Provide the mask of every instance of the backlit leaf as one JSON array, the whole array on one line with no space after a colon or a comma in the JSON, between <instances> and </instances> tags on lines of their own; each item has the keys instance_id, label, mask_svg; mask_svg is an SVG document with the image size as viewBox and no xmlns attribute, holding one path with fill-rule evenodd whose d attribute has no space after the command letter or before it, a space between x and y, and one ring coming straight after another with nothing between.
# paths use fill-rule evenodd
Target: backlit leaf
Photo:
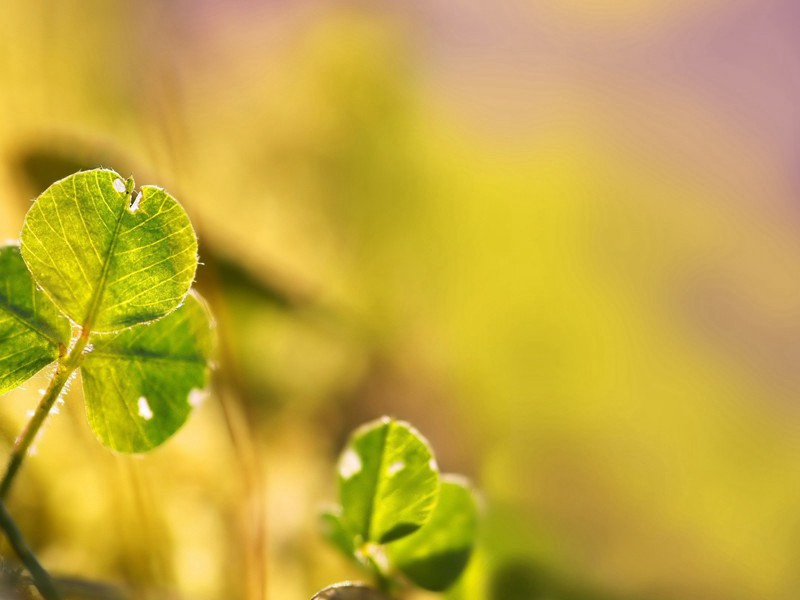
<instances>
[{"instance_id":1,"label":"backlit leaf","mask_svg":"<svg viewBox=\"0 0 800 600\"><path fill-rule=\"evenodd\" d=\"M387 546L387 552L393 564L418 586L434 591L442 591L454 584L468 564L475 541L478 518L477 506L473 493L466 484L457 478L446 476L442 478L439 499L435 509L427 523L416 532Z\"/></svg>"},{"instance_id":2,"label":"backlit leaf","mask_svg":"<svg viewBox=\"0 0 800 600\"><path fill-rule=\"evenodd\" d=\"M412 533L426 522L437 500L439 484L438 470L429 445L415 429L406 423L385 418L366 425L355 432L341 456L338 464L340 496L343 512L343 524L364 542L386 543Z\"/></svg>"},{"instance_id":3,"label":"backlit leaf","mask_svg":"<svg viewBox=\"0 0 800 600\"><path fill-rule=\"evenodd\" d=\"M320 524L323 536L333 545L349 558L356 559L356 548L353 534L348 530L342 521L341 511L340 507L335 507L323 511L320 515Z\"/></svg>"},{"instance_id":4,"label":"backlit leaf","mask_svg":"<svg viewBox=\"0 0 800 600\"><path fill-rule=\"evenodd\" d=\"M133 191L133 180L124 181L114 170L96 169L75 174L56 182L41 194L29 211L22 230L22 254L35 280L73 321L94 331L109 332L162 317L180 305L191 285L197 265L197 244L195 234L187 215L175 199L158 187L142 186L141 196Z\"/></svg>"},{"instance_id":5,"label":"backlit leaf","mask_svg":"<svg viewBox=\"0 0 800 600\"><path fill-rule=\"evenodd\" d=\"M68 320L60 314L52 302L42 291L37 289L15 244L0 248L0 394L12 389L58 358L59 349L68 346L71 333L71 326Z\"/></svg>"},{"instance_id":6,"label":"backlit leaf","mask_svg":"<svg viewBox=\"0 0 800 600\"><path fill-rule=\"evenodd\" d=\"M212 347L212 326L206 307L196 294L191 293L179 309L156 322L136 326L115 334L95 336L93 349L82 366L83 385L89 422L97 437L107 446L117 451L134 453L147 451L162 443L182 426L207 383L208 362Z\"/></svg>"}]
</instances>

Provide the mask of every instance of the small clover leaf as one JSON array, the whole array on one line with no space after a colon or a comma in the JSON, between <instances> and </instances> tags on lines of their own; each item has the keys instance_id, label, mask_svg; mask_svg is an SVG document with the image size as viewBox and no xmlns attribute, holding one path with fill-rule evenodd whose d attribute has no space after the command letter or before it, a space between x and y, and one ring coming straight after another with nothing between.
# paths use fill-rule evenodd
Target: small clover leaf
<instances>
[{"instance_id":1,"label":"small clover leaf","mask_svg":"<svg viewBox=\"0 0 800 600\"><path fill-rule=\"evenodd\" d=\"M110 448L122 452L145 452L162 443L182 426L207 383L208 363L212 347L212 323L207 309L196 293L192 292L181 307L167 316L153 323L138 325L115 334L100 335L93 338L94 347L81 368L88 420L97 437Z\"/></svg>"},{"instance_id":2,"label":"small clover leaf","mask_svg":"<svg viewBox=\"0 0 800 600\"><path fill-rule=\"evenodd\" d=\"M468 564L475 542L478 520L477 504L473 493L467 484L460 478L452 476L442 476L439 500L433 513L427 523L416 532L387 546L387 553L393 565L418 586L431 591L444 591L456 582Z\"/></svg>"},{"instance_id":3,"label":"small clover leaf","mask_svg":"<svg viewBox=\"0 0 800 600\"><path fill-rule=\"evenodd\" d=\"M426 440L408 423L385 418L364 426L355 432L339 460L339 486L343 525L363 542L385 543L398 539L419 529L427 520L436 504L439 488L439 473L431 450Z\"/></svg>"},{"instance_id":4,"label":"small clover leaf","mask_svg":"<svg viewBox=\"0 0 800 600\"><path fill-rule=\"evenodd\" d=\"M68 320L62 316L49 298L37 288L21 257L19 247L15 245L0 247L0 394L7 392L31 377L42 368L55 361L70 342L71 326Z\"/></svg>"},{"instance_id":5,"label":"small clover leaf","mask_svg":"<svg viewBox=\"0 0 800 600\"><path fill-rule=\"evenodd\" d=\"M197 263L197 241L188 216L175 199L160 188L145 185L133 199L133 179L124 181L116 172L105 169L96 169L71 175L55 183L42 193L28 212L21 235L22 255L35 280L67 316L86 329L101 332L110 332L162 317L178 307L183 301L193 281Z\"/></svg>"}]
</instances>

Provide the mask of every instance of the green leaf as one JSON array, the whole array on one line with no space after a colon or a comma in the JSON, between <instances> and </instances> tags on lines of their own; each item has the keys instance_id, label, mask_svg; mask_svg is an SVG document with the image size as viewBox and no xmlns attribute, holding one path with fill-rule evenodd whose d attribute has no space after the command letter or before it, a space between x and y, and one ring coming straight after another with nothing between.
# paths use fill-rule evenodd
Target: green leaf
<instances>
[{"instance_id":1,"label":"green leaf","mask_svg":"<svg viewBox=\"0 0 800 600\"><path fill-rule=\"evenodd\" d=\"M475 497L468 485L458 478L446 475L442 479L438 503L428 522L418 532L386 546L387 553L393 564L418 586L433 591L443 591L455 583L468 564L474 546L477 531L478 513Z\"/></svg>"},{"instance_id":2,"label":"green leaf","mask_svg":"<svg viewBox=\"0 0 800 600\"><path fill-rule=\"evenodd\" d=\"M88 419L93 430L102 443L115 450L132 453L148 451L162 443L180 428L187 419L195 400L206 386L209 359L212 347L212 325L206 307L195 293L191 293L181 307L166 317L150 324L139 325L116 334L100 335L92 337L94 346L81 368Z\"/></svg>"},{"instance_id":3,"label":"green leaf","mask_svg":"<svg viewBox=\"0 0 800 600\"><path fill-rule=\"evenodd\" d=\"M364 542L386 543L412 533L425 523L432 511L437 499L439 484L438 470L429 445L415 429L406 423L385 418L364 426L354 433L339 460L339 488L345 526Z\"/></svg>"},{"instance_id":4,"label":"green leaf","mask_svg":"<svg viewBox=\"0 0 800 600\"><path fill-rule=\"evenodd\" d=\"M90 330L108 332L160 318L179 306L190 288L197 266L197 240L188 217L177 201L160 188L145 185L133 200L133 180L124 181L114 170L96 169L75 174L56 182L41 194L29 211L22 230L22 254L35 280L73 321Z\"/></svg>"},{"instance_id":5,"label":"green leaf","mask_svg":"<svg viewBox=\"0 0 800 600\"><path fill-rule=\"evenodd\" d=\"M14 245L0 248L0 394L12 389L58 358L60 350L69 344L71 333L71 326L68 320L60 314L48 297L37 288L21 257L19 247Z\"/></svg>"},{"instance_id":6,"label":"green leaf","mask_svg":"<svg viewBox=\"0 0 800 600\"><path fill-rule=\"evenodd\" d=\"M320 524L323 536L334 546L351 559L356 559L356 547L353 534L348 530L342 520L341 507L336 506L322 511L320 515Z\"/></svg>"},{"instance_id":7,"label":"green leaf","mask_svg":"<svg viewBox=\"0 0 800 600\"><path fill-rule=\"evenodd\" d=\"M389 600L386 596L378 591L363 584L349 582L345 582L328 587L314 595L311 600Z\"/></svg>"}]
</instances>

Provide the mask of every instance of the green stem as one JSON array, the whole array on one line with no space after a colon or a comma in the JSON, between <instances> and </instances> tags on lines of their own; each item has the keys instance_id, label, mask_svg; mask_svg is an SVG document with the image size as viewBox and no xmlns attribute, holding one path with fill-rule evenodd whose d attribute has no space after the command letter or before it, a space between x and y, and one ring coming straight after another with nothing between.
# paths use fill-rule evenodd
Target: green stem
<instances>
[{"instance_id":1,"label":"green stem","mask_svg":"<svg viewBox=\"0 0 800 600\"><path fill-rule=\"evenodd\" d=\"M49 574L41 565L33 553L5 507L4 503L0 500L0 527L5 533L13 549L30 574L37 588L45 600L60 600L61 596Z\"/></svg>"},{"instance_id":2,"label":"green stem","mask_svg":"<svg viewBox=\"0 0 800 600\"><path fill-rule=\"evenodd\" d=\"M4 505L4 501L31 445L56 401L75 370L80 366L89 337L89 329L85 327L68 355L59 359L55 373L33 416L14 444L5 473L0 483L0 527L6 535L14 551L30 573L39 591L46 600L59 600L60 596L52 580L33 554Z\"/></svg>"},{"instance_id":3,"label":"green stem","mask_svg":"<svg viewBox=\"0 0 800 600\"><path fill-rule=\"evenodd\" d=\"M67 382L71 374L59 364L55 373L33 416L17 439L11 452L6 470L0 485L0 500L5 500L15 477L29 449L51 409Z\"/></svg>"}]
</instances>

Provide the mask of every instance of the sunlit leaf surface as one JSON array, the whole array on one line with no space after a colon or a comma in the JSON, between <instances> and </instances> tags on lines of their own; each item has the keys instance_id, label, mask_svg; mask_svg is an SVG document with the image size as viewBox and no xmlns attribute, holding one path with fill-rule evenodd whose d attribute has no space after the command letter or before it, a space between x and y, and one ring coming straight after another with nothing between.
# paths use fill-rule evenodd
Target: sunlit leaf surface
<instances>
[{"instance_id":1,"label":"sunlit leaf surface","mask_svg":"<svg viewBox=\"0 0 800 600\"><path fill-rule=\"evenodd\" d=\"M208 362L212 346L212 327L208 313L202 301L192 292L181 307L163 319L124 330L120 333L97 337L94 349L83 364L82 373L88 420L97 437L107 446L117 451L134 453L147 451L162 443L182 426L196 401L200 399L207 382Z\"/></svg>"},{"instance_id":2,"label":"sunlit leaf surface","mask_svg":"<svg viewBox=\"0 0 800 600\"><path fill-rule=\"evenodd\" d=\"M468 563L475 541L478 518L477 507L474 495L467 484L455 477L443 477L438 501L435 509L427 523L418 531L387 546L387 551L392 563L412 581L421 587L435 591L445 590L457 580Z\"/></svg>"},{"instance_id":3,"label":"sunlit leaf surface","mask_svg":"<svg viewBox=\"0 0 800 600\"><path fill-rule=\"evenodd\" d=\"M0 248L0 394L8 391L29 378L58 357L60 347L64 347L69 343L71 328L69 321L60 315L50 299L42 291L37 289L24 263L17 246L11 245Z\"/></svg>"},{"instance_id":4,"label":"sunlit leaf surface","mask_svg":"<svg viewBox=\"0 0 800 600\"><path fill-rule=\"evenodd\" d=\"M429 517L437 499L439 484L438 471L430 447L417 431L406 423L385 418L361 427L352 437L339 460L339 484L344 523L354 533L366 541L385 543L407 535L421 527Z\"/></svg>"},{"instance_id":5,"label":"sunlit leaf surface","mask_svg":"<svg viewBox=\"0 0 800 600\"><path fill-rule=\"evenodd\" d=\"M159 188L144 185L139 193L134 191L132 179L125 181L115 172L103 168L75 174L58 181L42 193L28 213L22 232L22 254L35 279L72 320L95 331L107 332L159 318L173 310L182 302L193 280L197 262L197 241L188 216L176 200Z\"/></svg>"}]
</instances>

